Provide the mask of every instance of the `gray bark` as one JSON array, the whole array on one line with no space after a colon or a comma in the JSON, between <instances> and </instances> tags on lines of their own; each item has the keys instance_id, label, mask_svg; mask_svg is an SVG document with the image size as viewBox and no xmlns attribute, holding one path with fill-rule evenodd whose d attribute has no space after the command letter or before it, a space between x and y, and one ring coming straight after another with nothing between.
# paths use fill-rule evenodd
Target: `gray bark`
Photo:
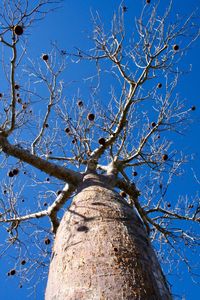
<instances>
[{"instance_id":1,"label":"gray bark","mask_svg":"<svg viewBox=\"0 0 200 300\"><path fill-rule=\"evenodd\" d=\"M115 192L106 177L92 174L85 175L84 181L73 201L69 209L65 214L61 222L56 234L45 297L46 300L129 300L168 300L172 298L165 279L142 222L136 213L119 194Z\"/></svg>"}]
</instances>

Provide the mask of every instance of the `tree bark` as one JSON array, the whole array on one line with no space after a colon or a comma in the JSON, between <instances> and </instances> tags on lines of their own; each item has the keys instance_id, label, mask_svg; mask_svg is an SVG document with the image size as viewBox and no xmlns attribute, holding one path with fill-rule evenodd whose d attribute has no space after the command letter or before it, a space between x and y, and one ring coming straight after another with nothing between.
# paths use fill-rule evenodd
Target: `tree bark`
<instances>
[{"instance_id":1,"label":"tree bark","mask_svg":"<svg viewBox=\"0 0 200 300\"><path fill-rule=\"evenodd\" d=\"M73 201L69 209L65 214L61 222L56 234L46 291L46 300L135 300L168 300L172 298L165 279L142 222L135 211L126 202L119 194L114 191L112 186L104 176L89 174L85 176L83 183Z\"/></svg>"}]
</instances>

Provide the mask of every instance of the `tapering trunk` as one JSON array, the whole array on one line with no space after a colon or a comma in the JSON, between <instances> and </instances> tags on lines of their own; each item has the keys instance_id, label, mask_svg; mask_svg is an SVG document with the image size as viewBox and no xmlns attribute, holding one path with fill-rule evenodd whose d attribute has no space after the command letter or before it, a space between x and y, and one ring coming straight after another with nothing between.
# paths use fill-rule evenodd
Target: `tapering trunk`
<instances>
[{"instance_id":1,"label":"tapering trunk","mask_svg":"<svg viewBox=\"0 0 200 300\"><path fill-rule=\"evenodd\" d=\"M85 178L84 183L80 190L74 198L70 208L65 214L58 229L53 250L53 257L50 266L48 282L46 290L46 300L139 300L165 300L172 299L164 277L143 225L140 219L131 207L115 192L109 186L102 176L88 174Z\"/></svg>"}]
</instances>

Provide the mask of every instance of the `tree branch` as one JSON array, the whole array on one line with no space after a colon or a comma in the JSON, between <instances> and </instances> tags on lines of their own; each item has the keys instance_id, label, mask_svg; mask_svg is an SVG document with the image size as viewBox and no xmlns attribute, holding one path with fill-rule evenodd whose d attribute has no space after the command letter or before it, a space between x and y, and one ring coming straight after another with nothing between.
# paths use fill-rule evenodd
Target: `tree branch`
<instances>
[{"instance_id":1,"label":"tree branch","mask_svg":"<svg viewBox=\"0 0 200 300\"><path fill-rule=\"evenodd\" d=\"M10 228L9 231L12 231L12 229L16 229L19 225L21 222L36 218L36 219L49 216L50 220L51 220L52 226L51 231L55 234L60 223L57 217L57 213L66 202L75 190L77 188L73 185L66 184L63 189L61 193L57 196L55 200L48 208L48 209L30 214L25 215L7 219L1 217L4 215L0 215L0 223L12 223Z\"/></svg>"},{"instance_id":2,"label":"tree branch","mask_svg":"<svg viewBox=\"0 0 200 300\"><path fill-rule=\"evenodd\" d=\"M65 168L49 162L37 156L32 154L27 150L22 149L18 146L12 145L8 142L7 138L0 134L0 145L2 149L2 151L8 155L12 156L19 159L24 162L25 162L46 173L56 178L72 184L76 186L79 184L82 178L82 175L78 172Z\"/></svg>"}]
</instances>

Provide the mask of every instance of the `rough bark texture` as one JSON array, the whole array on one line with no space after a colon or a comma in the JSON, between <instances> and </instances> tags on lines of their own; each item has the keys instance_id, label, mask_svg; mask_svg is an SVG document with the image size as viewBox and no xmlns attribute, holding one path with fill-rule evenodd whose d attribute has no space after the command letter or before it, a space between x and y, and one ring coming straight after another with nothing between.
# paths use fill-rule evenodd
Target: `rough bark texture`
<instances>
[{"instance_id":1,"label":"rough bark texture","mask_svg":"<svg viewBox=\"0 0 200 300\"><path fill-rule=\"evenodd\" d=\"M56 235L46 292L46 300L138 300L165 300L172 299L164 277L141 220L129 205L116 193L107 184L100 176L88 174L80 190L73 200L71 207L65 214L59 227Z\"/></svg>"}]
</instances>

